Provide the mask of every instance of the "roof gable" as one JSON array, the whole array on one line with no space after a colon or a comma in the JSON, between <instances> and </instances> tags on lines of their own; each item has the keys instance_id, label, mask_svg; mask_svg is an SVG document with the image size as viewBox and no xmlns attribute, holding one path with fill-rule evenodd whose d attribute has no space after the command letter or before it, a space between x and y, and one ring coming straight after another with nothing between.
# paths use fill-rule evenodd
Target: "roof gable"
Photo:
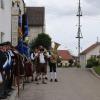
<instances>
[{"instance_id":1,"label":"roof gable","mask_svg":"<svg viewBox=\"0 0 100 100\"><path fill-rule=\"evenodd\" d=\"M58 55L61 56L62 59L64 60L68 60L73 59L73 58L69 51L67 50L58 50Z\"/></svg>"},{"instance_id":2,"label":"roof gable","mask_svg":"<svg viewBox=\"0 0 100 100\"><path fill-rule=\"evenodd\" d=\"M27 6L26 11L28 18L28 22L29 26L44 26L45 12L45 8L43 7L28 7Z\"/></svg>"},{"instance_id":3,"label":"roof gable","mask_svg":"<svg viewBox=\"0 0 100 100\"><path fill-rule=\"evenodd\" d=\"M96 43L92 45L86 49L82 52L81 51L81 55L86 54L95 48L99 45L100 45L100 42L96 42Z\"/></svg>"}]
</instances>

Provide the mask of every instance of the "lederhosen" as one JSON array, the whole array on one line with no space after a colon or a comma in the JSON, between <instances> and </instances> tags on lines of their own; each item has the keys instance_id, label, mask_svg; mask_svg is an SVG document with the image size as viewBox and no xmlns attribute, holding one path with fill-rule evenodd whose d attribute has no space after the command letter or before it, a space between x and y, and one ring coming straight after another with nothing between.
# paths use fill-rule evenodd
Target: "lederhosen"
<instances>
[{"instance_id":1,"label":"lederhosen","mask_svg":"<svg viewBox=\"0 0 100 100\"><path fill-rule=\"evenodd\" d=\"M24 66L25 70L25 74L27 77L32 76L33 72L32 71L32 65L30 61L26 60Z\"/></svg>"},{"instance_id":2,"label":"lederhosen","mask_svg":"<svg viewBox=\"0 0 100 100\"><path fill-rule=\"evenodd\" d=\"M23 65L21 56L18 54L14 53L14 60L13 71L15 76L23 75L24 73L24 66Z\"/></svg>"},{"instance_id":3,"label":"lederhosen","mask_svg":"<svg viewBox=\"0 0 100 100\"><path fill-rule=\"evenodd\" d=\"M18 60L18 54L14 53L14 57L13 60L14 58L13 70L14 76L18 76L18 62L19 58Z\"/></svg>"},{"instance_id":4,"label":"lederhosen","mask_svg":"<svg viewBox=\"0 0 100 100\"><path fill-rule=\"evenodd\" d=\"M52 61L49 57L48 62L50 70L50 72L56 72L56 62L52 62ZM50 53L50 52L48 53L52 56Z\"/></svg>"},{"instance_id":5,"label":"lederhosen","mask_svg":"<svg viewBox=\"0 0 100 100\"><path fill-rule=\"evenodd\" d=\"M44 54L45 63L40 63L40 61L39 57L37 58L38 66L38 71L41 73L46 74L47 72L47 58Z\"/></svg>"},{"instance_id":6,"label":"lederhosen","mask_svg":"<svg viewBox=\"0 0 100 100\"><path fill-rule=\"evenodd\" d=\"M32 72L34 73L36 70L36 59L32 59L31 57L32 65ZM35 57L35 55L33 51L31 54L33 57ZM34 55L32 55L32 54L33 54Z\"/></svg>"}]
</instances>

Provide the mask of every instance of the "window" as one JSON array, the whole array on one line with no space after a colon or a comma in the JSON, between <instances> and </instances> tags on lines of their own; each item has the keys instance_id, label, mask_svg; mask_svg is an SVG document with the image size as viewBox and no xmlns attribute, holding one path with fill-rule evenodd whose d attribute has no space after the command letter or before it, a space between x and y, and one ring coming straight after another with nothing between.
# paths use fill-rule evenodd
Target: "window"
<instances>
[{"instance_id":1,"label":"window","mask_svg":"<svg viewBox=\"0 0 100 100\"><path fill-rule=\"evenodd\" d=\"M0 6L3 10L4 6L4 0L0 0Z\"/></svg>"}]
</instances>

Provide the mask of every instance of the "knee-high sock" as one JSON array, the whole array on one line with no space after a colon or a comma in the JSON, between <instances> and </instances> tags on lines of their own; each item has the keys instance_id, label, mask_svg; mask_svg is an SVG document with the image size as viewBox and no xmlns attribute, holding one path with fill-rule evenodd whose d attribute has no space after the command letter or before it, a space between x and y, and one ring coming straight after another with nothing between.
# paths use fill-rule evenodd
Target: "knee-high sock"
<instances>
[{"instance_id":1,"label":"knee-high sock","mask_svg":"<svg viewBox=\"0 0 100 100\"><path fill-rule=\"evenodd\" d=\"M57 79L57 74L58 73L54 72L54 78Z\"/></svg>"},{"instance_id":2,"label":"knee-high sock","mask_svg":"<svg viewBox=\"0 0 100 100\"><path fill-rule=\"evenodd\" d=\"M46 73L45 78L47 78L47 74Z\"/></svg>"},{"instance_id":3,"label":"knee-high sock","mask_svg":"<svg viewBox=\"0 0 100 100\"><path fill-rule=\"evenodd\" d=\"M53 74L54 73L50 72L50 78L53 79Z\"/></svg>"}]
</instances>

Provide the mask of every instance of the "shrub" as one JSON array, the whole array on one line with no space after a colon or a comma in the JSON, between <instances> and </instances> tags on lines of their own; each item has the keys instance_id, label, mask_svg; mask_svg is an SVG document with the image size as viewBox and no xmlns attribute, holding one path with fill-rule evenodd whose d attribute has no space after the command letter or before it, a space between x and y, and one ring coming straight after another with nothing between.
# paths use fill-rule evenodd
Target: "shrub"
<instances>
[{"instance_id":1,"label":"shrub","mask_svg":"<svg viewBox=\"0 0 100 100\"><path fill-rule=\"evenodd\" d=\"M99 60L95 57L91 57L91 58L87 60L87 65L86 66L87 68L91 68L95 66L98 66L99 64Z\"/></svg>"}]
</instances>

